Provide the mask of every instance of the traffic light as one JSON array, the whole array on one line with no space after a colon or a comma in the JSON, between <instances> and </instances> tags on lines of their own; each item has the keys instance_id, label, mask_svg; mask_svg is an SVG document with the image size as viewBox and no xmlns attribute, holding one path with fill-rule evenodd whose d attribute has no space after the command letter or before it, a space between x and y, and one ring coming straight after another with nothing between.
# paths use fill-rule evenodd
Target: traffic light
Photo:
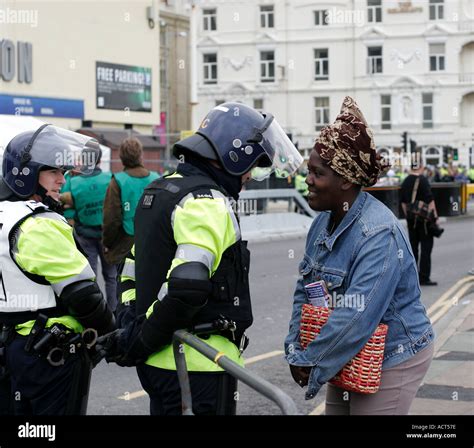
<instances>
[{"instance_id":1,"label":"traffic light","mask_svg":"<svg viewBox=\"0 0 474 448\"><path fill-rule=\"evenodd\" d=\"M410 140L410 152L412 153L416 152L417 144L417 142L411 139Z\"/></svg>"},{"instance_id":2,"label":"traffic light","mask_svg":"<svg viewBox=\"0 0 474 448\"><path fill-rule=\"evenodd\" d=\"M402 133L402 148L404 152L407 152L408 146L408 134L406 131Z\"/></svg>"},{"instance_id":3,"label":"traffic light","mask_svg":"<svg viewBox=\"0 0 474 448\"><path fill-rule=\"evenodd\" d=\"M453 161L458 161L459 159L458 149L453 149Z\"/></svg>"}]
</instances>

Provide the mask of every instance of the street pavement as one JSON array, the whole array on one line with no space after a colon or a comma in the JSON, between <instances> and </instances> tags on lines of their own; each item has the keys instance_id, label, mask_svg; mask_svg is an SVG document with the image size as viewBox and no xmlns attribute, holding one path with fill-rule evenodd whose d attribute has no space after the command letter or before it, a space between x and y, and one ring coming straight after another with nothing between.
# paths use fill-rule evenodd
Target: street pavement
<instances>
[{"instance_id":1,"label":"street pavement","mask_svg":"<svg viewBox=\"0 0 474 448\"><path fill-rule=\"evenodd\" d=\"M447 218L443 225L446 230L441 238L435 240L432 261L432 278L439 283L437 287L422 287L422 300L434 322L437 339L435 358L415 401L411 414L474 414L473 405L474 378L473 363L473 313L474 297L471 279L467 277L467 270L474 268L474 220L470 217ZM245 353L248 369L280 388L293 399L300 413L318 415L324 412L325 386L313 400L304 400L304 391L293 382L283 355L283 341L286 335L291 311L293 290L298 277L297 266L304 253L304 238L286 239L281 235L278 240L249 244L252 253L251 270L251 289L253 301L254 323L248 332L251 342ZM149 414L149 399L142 390L134 368L122 368L102 361L93 371L88 414L129 415ZM239 384L238 405L238 414L257 415L269 415L282 413L275 404L243 384Z\"/></svg>"}]
</instances>

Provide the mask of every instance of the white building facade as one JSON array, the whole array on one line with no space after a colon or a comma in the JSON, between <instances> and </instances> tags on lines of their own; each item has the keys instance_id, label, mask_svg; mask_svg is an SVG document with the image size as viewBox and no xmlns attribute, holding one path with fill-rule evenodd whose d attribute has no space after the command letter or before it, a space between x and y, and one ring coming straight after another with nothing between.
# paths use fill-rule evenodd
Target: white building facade
<instances>
[{"instance_id":1,"label":"white building facade","mask_svg":"<svg viewBox=\"0 0 474 448\"><path fill-rule=\"evenodd\" d=\"M402 136L406 131L408 152L411 144L421 147L428 163L439 164L448 156L466 165L474 165L473 143L474 139L474 2L470 0L427 0L409 1L355 0L326 1L294 0L230 1L207 0L198 3L197 20L197 55L196 59L198 103L193 112L193 123L198 123L211 107L223 101L241 101L258 109L271 111L307 157L321 128L335 120L345 94L355 98L373 129L379 150L388 153L398 152L402 146Z\"/></svg>"}]
</instances>

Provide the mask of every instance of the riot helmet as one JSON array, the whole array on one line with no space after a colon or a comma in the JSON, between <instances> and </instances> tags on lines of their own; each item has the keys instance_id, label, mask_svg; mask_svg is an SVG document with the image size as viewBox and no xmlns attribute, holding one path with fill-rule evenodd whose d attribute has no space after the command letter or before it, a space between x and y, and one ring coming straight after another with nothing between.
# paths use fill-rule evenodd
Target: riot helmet
<instances>
[{"instance_id":1,"label":"riot helmet","mask_svg":"<svg viewBox=\"0 0 474 448\"><path fill-rule=\"evenodd\" d=\"M38 182L40 171L46 169L74 170L89 175L95 167L97 158L100 153L100 147L97 141L93 138L51 125L46 124L34 131L26 131L14 137L7 146L4 153L2 171L3 181L16 196L23 199L28 198L40 190Z\"/></svg>"},{"instance_id":2,"label":"riot helmet","mask_svg":"<svg viewBox=\"0 0 474 448\"><path fill-rule=\"evenodd\" d=\"M294 173L303 161L302 157L274 117L270 114L263 114L244 104L233 102L227 102L213 108L203 120L195 134L174 144L173 153L177 158L188 151L208 159L219 161L225 171L232 176L240 176L252 169L252 178L262 180L276 170L290 174Z\"/></svg>"}]
</instances>

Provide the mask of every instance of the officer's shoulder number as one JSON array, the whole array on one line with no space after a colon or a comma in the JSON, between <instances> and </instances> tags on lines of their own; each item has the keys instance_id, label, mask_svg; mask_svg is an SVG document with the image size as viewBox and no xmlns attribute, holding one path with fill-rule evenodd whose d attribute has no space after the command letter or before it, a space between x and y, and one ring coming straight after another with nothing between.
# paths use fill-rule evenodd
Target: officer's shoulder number
<instances>
[{"instance_id":1,"label":"officer's shoulder number","mask_svg":"<svg viewBox=\"0 0 474 448\"><path fill-rule=\"evenodd\" d=\"M152 194L145 193L142 198L141 205L142 208L151 208L154 200L155 196L156 195Z\"/></svg>"},{"instance_id":2,"label":"officer's shoulder number","mask_svg":"<svg viewBox=\"0 0 474 448\"><path fill-rule=\"evenodd\" d=\"M214 199L214 197L210 189L200 189L192 192L194 198L197 199L203 199L205 198L210 199Z\"/></svg>"}]
</instances>

